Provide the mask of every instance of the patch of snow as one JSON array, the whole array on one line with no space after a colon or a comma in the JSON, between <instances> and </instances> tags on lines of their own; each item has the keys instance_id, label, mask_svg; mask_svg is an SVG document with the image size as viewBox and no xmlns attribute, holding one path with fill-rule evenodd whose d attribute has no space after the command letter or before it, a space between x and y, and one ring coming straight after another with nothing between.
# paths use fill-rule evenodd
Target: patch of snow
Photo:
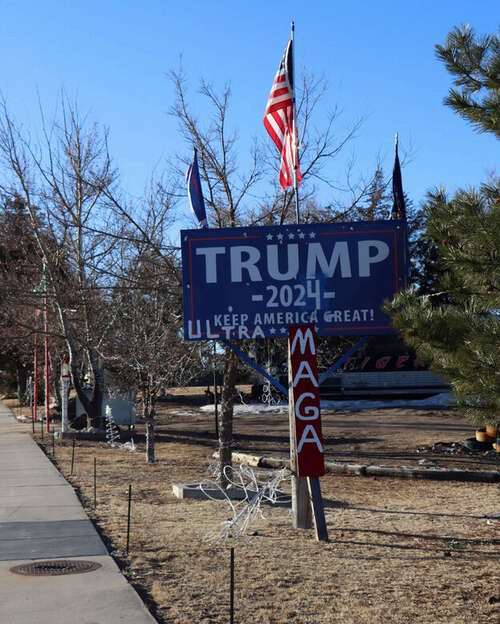
<instances>
[{"instance_id":1,"label":"patch of snow","mask_svg":"<svg viewBox=\"0 0 500 624\"><path fill-rule=\"evenodd\" d=\"M192 410L174 410L170 413L176 416L194 416L199 412ZM207 405L207 406L200 407L201 411L210 412L214 412L214 406L212 405Z\"/></svg>"},{"instance_id":2,"label":"patch of snow","mask_svg":"<svg viewBox=\"0 0 500 624\"><path fill-rule=\"evenodd\" d=\"M21 422L22 423L31 422L32 420L32 418L21 414L21 415L16 416L17 421Z\"/></svg>"},{"instance_id":3,"label":"patch of snow","mask_svg":"<svg viewBox=\"0 0 500 624\"><path fill-rule=\"evenodd\" d=\"M340 401L325 400L321 401L321 410L359 411L368 409L387 408L400 408L423 407L431 408L446 407L450 407L453 403L453 399L451 393L442 393L423 399L404 399L382 400L344 400ZM263 414L282 413L288 411L288 403L284 402L277 403L279 404L269 406L261 403L234 404L234 414L240 414L248 413L257 414ZM201 412L214 413L214 405L207 405L200 408Z\"/></svg>"},{"instance_id":4,"label":"patch of snow","mask_svg":"<svg viewBox=\"0 0 500 624\"><path fill-rule=\"evenodd\" d=\"M321 401L321 409L333 409L355 411L366 409L400 407L404 408L419 407L437 408L438 407L450 407L453 403L453 396L449 393L442 393L423 399L366 400L334 401Z\"/></svg>"}]
</instances>

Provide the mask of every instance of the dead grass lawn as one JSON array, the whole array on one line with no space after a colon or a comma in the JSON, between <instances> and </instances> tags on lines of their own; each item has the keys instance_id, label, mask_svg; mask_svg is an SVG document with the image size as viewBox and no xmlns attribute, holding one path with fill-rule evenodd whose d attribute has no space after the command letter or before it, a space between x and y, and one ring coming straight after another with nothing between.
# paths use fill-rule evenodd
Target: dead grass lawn
<instances>
[{"instance_id":1,"label":"dead grass lawn","mask_svg":"<svg viewBox=\"0 0 500 624\"><path fill-rule=\"evenodd\" d=\"M174 415L157 444L158 464L146 465L143 452L130 452L95 442L76 441L74 474L70 476L72 445L70 440L56 443L55 460L60 470L76 488L89 516L93 519L126 575L161 623L212 624L229 622L229 582L230 546L235 545L235 622L242 624L412 623L489 624L500 620L500 551L499 520L486 520L485 515L499 510L500 494L499 484L446 482L328 475L321 479L330 543L317 544L311 531L292 530L287 510L266 508L267 521L258 520L246 542L208 546L202 539L207 532L229 517L228 509L220 502L176 499L172 493L172 483L201 481L216 446L206 435L172 442L172 429L208 429L207 417L196 415L188 422ZM126 556L127 496L129 483L133 493L130 551ZM93 459L97 464L97 509L93 509ZM373 423L381 414L363 415ZM243 432L243 422L237 422L234 430ZM49 457L53 451L50 443L46 450ZM244 430L250 439L253 428Z\"/></svg>"}]
</instances>

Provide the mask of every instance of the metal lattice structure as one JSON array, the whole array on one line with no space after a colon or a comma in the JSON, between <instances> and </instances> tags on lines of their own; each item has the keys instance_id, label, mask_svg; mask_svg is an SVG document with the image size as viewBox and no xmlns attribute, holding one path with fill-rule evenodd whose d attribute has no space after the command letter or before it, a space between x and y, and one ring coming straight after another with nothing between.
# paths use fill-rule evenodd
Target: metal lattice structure
<instances>
[{"instance_id":1,"label":"metal lattice structure","mask_svg":"<svg viewBox=\"0 0 500 624\"><path fill-rule=\"evenodd\" d=\"M106 406L105 411L106 433L106 440L108 444L112 447L119 445L119 435L116 429L112 413L112 410L110 406Z\"/></svg>"},{"instance_id":2,"label":"metal lattice structure","mask_svg":"<svg viewBox=\"0 0 500 624\"><path fill-rule=\"evenodd\" d=\"M121 449L132 451L136 451L137 449L136 445L132 437L130 441L123 443L120 442L120 437L119 432L113 418L111 406L106 406L105 410L106 432L106 442L112 447L117 447Z\"/></svg>"},{"instance_id":3,"label":"metal lattice structure","mask_svg":"<svg viewBox=\"0 0 500 624\"><path fill-rule=\"evenodd\" d=\"M225 500L232 513L232 518L224 521L218 526L205 534L204 541L209 542L220 542L232 538L245 538L252 520L258 517L265 520L270 520L263 513L262 504L266 503L275 506L288 506L291 502L291 497L283 493L280 488L285 481L290 480L291 474L287 468L277 471L256 470L244 465L238 468L227 466L224 471L224 475L230 485L226 488L221 487L217 481L208 481L200 484L200 488L209 499L216 500ZM210 466L209 471L217 479L220 475L218 466ZM241 498L235 501L233 497L235 492L241 494Z\"/></svg>"}]
</instances>

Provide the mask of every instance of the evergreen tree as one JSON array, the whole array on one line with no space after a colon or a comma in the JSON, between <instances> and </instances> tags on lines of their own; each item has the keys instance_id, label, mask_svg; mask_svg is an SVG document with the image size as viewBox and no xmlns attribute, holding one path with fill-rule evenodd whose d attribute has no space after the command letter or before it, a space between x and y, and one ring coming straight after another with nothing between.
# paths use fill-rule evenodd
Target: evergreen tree
<instances>
[{"instance_id":1,"label":"evergreen tree","mask_svg":"<svg viewBox=\"0 0 500 624\"><path fill-rule=\"evenodd\" d=\"M391 213L392 199L388 190L389 181L385 179L381 168L377 167L372 181L367 192L367 199L358 210L358 214L356 220L366 220L389 219Z\"/></svg>"},{"instance_id":2,"label":"evergreen tree","mask_svg":"<svg viewBox=\"0 0 500 624\"><path fill-rule=\"evenodd\" d=\"M493 132L500 139L500 38L496 35L487 35L483 37L477 37L473 28L465 24L460 28L455 28L449 34L444 46L436 45L436 56L445 63L446 68L454 77L454 82L458 89L451 89L444 103L471 123L479 132Z\"/></svg>"},{"instance_id":3,"label":"evergreen tree","mask_svg":"<svg viewBox=\"0 0 500 624\"><path fill-rule=\"evenodd\" d=\"M424 292L414 287L400 294L385 308L393 317L393 324L403 332L406 341L424 357L434 372L441 373L451 384L458 406L473 422L494 424L500 421L500 180L495 178L475 189L459 190L450 200L443 189L430 193L424 208L426 223L425 238L437 253L433 261L437 267L432 284L427 284ZM498 37L492 36L478 39L470 27L452 30L444 47L437 45L437 55L455 77L455 85L463 87L461 92L452 89L445 103L464 116L481 131L490 131L499 136L500 100L500 49Z\"/></svg>"},{"instance_id":4,"label":"evergreen tree","mask_svg":"<svg viewBox=\"0 0 500 624\"><path fill-rule=\"evenodd\" d=\"M39 256L31 223L22 202L0 195L0 370L6 371L6 376L17 383L18 397L22 401L33 358L33 338L36 331L35 322L35 307L40 301L39 296L34 291L40 280L42 263ZM37 223L45 238L47 233L43 223L40 219Z\"/></svg>"}]
</instances>

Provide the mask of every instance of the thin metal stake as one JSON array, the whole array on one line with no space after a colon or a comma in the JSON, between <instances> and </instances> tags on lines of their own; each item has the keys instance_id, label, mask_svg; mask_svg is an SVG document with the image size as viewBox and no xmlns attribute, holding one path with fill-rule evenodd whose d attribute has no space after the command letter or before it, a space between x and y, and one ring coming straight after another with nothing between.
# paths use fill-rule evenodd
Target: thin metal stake
<instances>
[{"instance_id":1,"label":"thin metal stake","mask_svg":"<svg viewBox=\"0 0 500 624\"><path fill-rule=\"evenodd\" d=\"M214 394L214 403L215 425L215 435L217 439L219 438L218 415L218 410L217 387L217 382L216 359L216 342L214 339L213 344L213 372Z\"/></svg>"},{"instance_id":2,"label":"thin metal stake","mask_svg":"<svg viewBox=\"0 0 500 624\"><path fill-rule=\"evenodd\" d=\"M44 432L43 419L43 415L41 418L41 439L43 443L44 437Z\"/></svg>"},{"instance_id":3,"label":"thin metal stake","mask_svg":"<svg viewBox=\"0 0 500 624\"><path fill-rule=\"evenodd\" d=\"M131 510L132 488L131 484L129 484L128 497L128 505L127 526L126 548L126 553L128 556L129 552L129 548L130 528Z\"/></svg>"},{"instance_id":4,"label":"thin metal stake","mask_svg":"<svg viewBox=\"0 0 500 624\"><path fill-rule=\"evenodd\" d=\"M94 486L94 508L95 510L97 506L96 497L96 457L94 457L94 472L93 476Z\"/></svg>"},{"instance_id":5,"label":"thin metal stake","mask_svg":"<svg viewBox=\"0 0 500 624\"><path fill-rule=\"evenodd\" d=\"M230 568L230 624L234 624L234 547L231 547Z\"/></svg>"},{"instance_id":6,"label":"thin metal stake","mask_svg":"<svg viewBox=\"0 0 500 624\"><path fill-rule=\"evenodd\" d=\"M55 457L55 434L56 433L52 432L52 453L54 459Z\"/></svg>"},{"instance_id":7,"label":"thin metal stake","mask_svg":"<svg viewBox=\"0 0 500 624\"><path fill-rule=\"evenodd\" d=\"M72 446L71 467L70 477L71 476L73 476L74 467L75 451L75 438L73 435Z\"/></svg>"}]
</instances>

